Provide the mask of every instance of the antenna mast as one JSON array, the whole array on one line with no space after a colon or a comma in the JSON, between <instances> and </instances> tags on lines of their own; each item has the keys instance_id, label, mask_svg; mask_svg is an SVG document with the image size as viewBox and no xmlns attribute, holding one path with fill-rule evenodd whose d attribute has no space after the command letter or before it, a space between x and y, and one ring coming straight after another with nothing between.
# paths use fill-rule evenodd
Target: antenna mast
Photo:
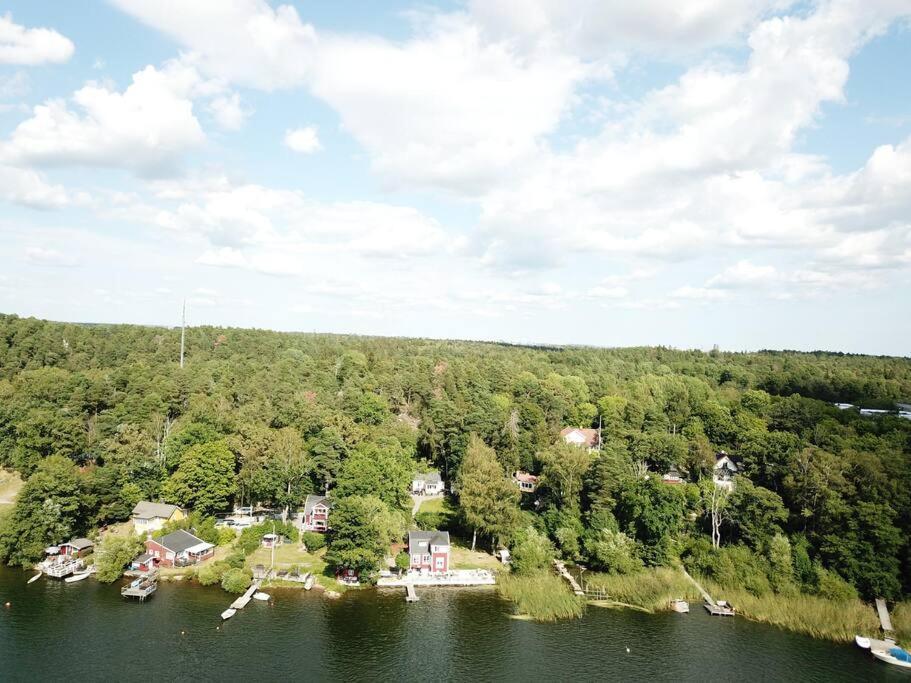
<instances>
[{"instance_id":1,"label":"antenna mast","mask_svg":"<svg viewBox=\"0 0 911 683\"><path fill-rule=\"evenodd\" d=\"M182 315L181 337L180 342L180 360L179 364L180 368L184 367L185 336L186 318L186 299L183 300Z\"/></svg>"}]
</instances>

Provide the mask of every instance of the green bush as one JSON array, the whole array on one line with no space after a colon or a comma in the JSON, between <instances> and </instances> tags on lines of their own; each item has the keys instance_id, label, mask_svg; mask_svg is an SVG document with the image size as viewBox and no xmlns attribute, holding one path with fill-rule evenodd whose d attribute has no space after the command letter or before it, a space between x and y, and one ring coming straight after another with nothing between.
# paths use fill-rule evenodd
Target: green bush
<instances>
[{"instance_id":1,"label":"green bush","mask_svg":"<svg viewBox=\"0 0 911 683\"><path fill-rule=\"evenodd\" d=\"M196 571L196 579L202 585L207 586L214 585L221 582L224 575L228 568L227 564L220 562L202 564Z\"/></svg>"},{"instance_id":2,"label":"green bush","mask_svg":"<svg viewBox=\"0 0 911 683\"><path fill-rule=\"evenodd\" d=\"M326 546L326 539L324 535L318 532L306 531L301 534L301 539L309 552L314 552Z\"/></svg>"},{"instance_id":3,"label":"green bush","mask_svg":"<svg viewBox=\"0 0 911 683\"><path fill-rule=\"evenodd\" d=\"M232 568L243 568L246 560L246 555L241 551L237 550L225 558L225 564Z\"/></svg>"},{"instance_id":4,"label":"green bush","mask_svg":"<svg viewBox=\"0 0 911 683\"><path fill-rule=\"evenodd\" d=\"M216 545L221 546L229 545L235 541L237 537L236 532L230 528L219 528Z\"/></svg>"},{"instance_id":5,"label":"green bush","mask_svg":"<svg viewBox=\"0 0 911 683\"><path fill-rule=\"evenodd\" d=\"M118 536L108 535L103 539L95 553L95 563L97 570L96 577L100 582L110 583L118 579L122 576L125 566L144 550L144 543L136 535L124 536Z\"/></svg>"},{"instance_id":6,"label":"green bush","mask_svg":"<svg viewBox=\"0 0 911 683\"><path fill-rule=\"evenodd\" d=\"M512 571L518 574L531 574L546 568L549 566L554 556L554 549L548 538L534 528L529 527L517 533L515 542L511 551L511 563Z\"/></svg>"},{"instance_id":7,"label":"green bush","mask_svg":"<svg viewBox=\"0 0 911 683\"><path fill-rule=\"evenodd\" d=\"M253 577L248 571L237 568L233 568L226 571L222 577L221 581L221 585L224 590L230 593L234 593L239 594L244 592L249 586Z\"/></svg>"},{"instance_id":8,"label":"green bush","mask_svg":"<svg viewBox=\"0 0 911 683\"><path fill-rule=\"evenodd\" d=\"M835 572L827 570L818 565L816 569L817 575L817 587L816 594L820 597L836 601L841 601L856 600L858 597L858 592L854 587Z\"/></svg>"},{"instance_id":9,"label":"green bush","mask_svg":"<svg viewBox=\"0 0 911 683\"><path fill-rule=\"evenodd\" d=\"M403 571L407 571L410 567L410 555L405 551L401 551L396 555L395 560L395 564L397 568Z\"/></svg>"}]
</instances>

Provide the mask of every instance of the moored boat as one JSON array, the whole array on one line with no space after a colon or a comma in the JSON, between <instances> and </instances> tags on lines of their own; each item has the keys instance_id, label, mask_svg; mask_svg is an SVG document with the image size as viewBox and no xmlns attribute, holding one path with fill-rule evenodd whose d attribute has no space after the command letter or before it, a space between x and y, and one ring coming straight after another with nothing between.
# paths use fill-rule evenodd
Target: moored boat
<instances>
[{"instance_id":1,"label":"moored boat","mask_svg":"<svg viewBox=\"0 0 911 683\"><path fill-rule=\"evenodd\" d=\"M220 617L224 620L230 619L232 617L236 614L236 610L232 608L229 608L222 612Z\"/></svg>"},{"instance_id":2,"label":"moored boat","mask_svg":"<svg viewBox=\"0 0 911 683\"><path fill-rule=\"evenodd\" d=\"M40 578L43 574L43 572L42 571L38 571L38 573L32 577L26 583L30 584L34 582Z\"/></svg>"},{"instance_id":3,"label":"moored boat","mask_svg":"<svg viewBox=\"0 0 911 683\"><path fill-rule=\"evenodd\" d=\"M896 646L886 650L871 650L874 657L879 660L899 667L911 669L911 654L902 648Z\"/></svg>"},{"instance_id":4,"label":"moored boat","mask_svg":"<svg viewBox=\"0 0 911 683\"><path fill-rule=\"evenodd\" d=\"M85 571L80 573L74 574L65 578L64 582L68 583L77 582L86 579L93 573L89 571Z\"/></svg>"},{"instance_id":5,"label":"moored boat","mask_svg":"<svg viewBox=\"0 0 911 683\"><path fill-rule=\"evenodd\" d=\"M311 590L315 582L315 578L312 573L308 573L304 581L304 587L307 591Z\"/></svg>"},{"instance_id":6,"label":"moored boat","mask_svg":"<svg viewBox=\"0 0 911 683\"><path fill-rule=\"evenodd\" d=\"M264 592L255 592L252 597L257 600L262 601L266 601L270 600L271 596Z\"/></svg>"},{"instance_id":7,"label":"moored boat","mask_svg":"<svg viewBox=\"0 0 911 683\"><path fill-rule=\"evenodd\" d=\"M679 613L688 613L690 610L689 603L682 599L677 599L671 601L670 605L672 610Z\"/></svg>"},{"instance_id":8,"label":"moored boat","mask_svg":"<svg viewBox=\"0 0 911 683\"><path fill-rule=\"evenodd\" d=\"M855 639L857 646L863 649L870 649L871 646L871 642L870 638L864 637L856 634Z\"/></svg>"}]
</instances>

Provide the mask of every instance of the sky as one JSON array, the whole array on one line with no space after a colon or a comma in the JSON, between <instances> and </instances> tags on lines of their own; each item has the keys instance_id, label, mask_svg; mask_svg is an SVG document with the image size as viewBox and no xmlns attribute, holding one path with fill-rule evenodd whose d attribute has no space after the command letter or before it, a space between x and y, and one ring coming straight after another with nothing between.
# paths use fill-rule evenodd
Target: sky
<instances>
[{"instance_id":1,"label":"sky","mask_svg":"<svg viewBox=\"0 0 911 683\"><path fill-rule=\"evenodd\" d=\"M472 0L441 2L206 0L117 0L64 3L6 0L0 6L0 311L57 320L178 325L185 299L190 323L288 330L606 346L654 345L739 350L778 348L911 356L911 0L703 0L685 3L656 0Z\"/></svg>"}]
</instances>

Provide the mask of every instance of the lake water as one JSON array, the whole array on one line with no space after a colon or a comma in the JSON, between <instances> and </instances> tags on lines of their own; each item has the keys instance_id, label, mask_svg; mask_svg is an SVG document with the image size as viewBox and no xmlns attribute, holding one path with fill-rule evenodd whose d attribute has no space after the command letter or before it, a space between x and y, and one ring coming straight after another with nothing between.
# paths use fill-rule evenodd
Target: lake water
<instances>
[{"instance_id":1,"label":"lake water","mask_svg":"<svg viewBox=\"0 0 911 683\"><path fill-rule=\"evenodd\" d=\"M144 603L122 599L117 585L101 585L93 579L71 584L44 578L26 586L30 574L0 567L0 680L44 680L66 676L79 680L162 680L267 680L532 681L542 680L805 681L876 680L911 681L911 675L879 663L853 645L834 645L739 619L710 618L700 607L689 614L652 615L590 607L583 619L553 624L539 624L510 618L511 608L491 590L419 589L420 602L407 604L401 591L353 591L334 601L301 591L271 589L272 603L253 602L225 624L218 617L233 599L218 588L163 583L154 597Z\"/></svg>"}]
</instances>

